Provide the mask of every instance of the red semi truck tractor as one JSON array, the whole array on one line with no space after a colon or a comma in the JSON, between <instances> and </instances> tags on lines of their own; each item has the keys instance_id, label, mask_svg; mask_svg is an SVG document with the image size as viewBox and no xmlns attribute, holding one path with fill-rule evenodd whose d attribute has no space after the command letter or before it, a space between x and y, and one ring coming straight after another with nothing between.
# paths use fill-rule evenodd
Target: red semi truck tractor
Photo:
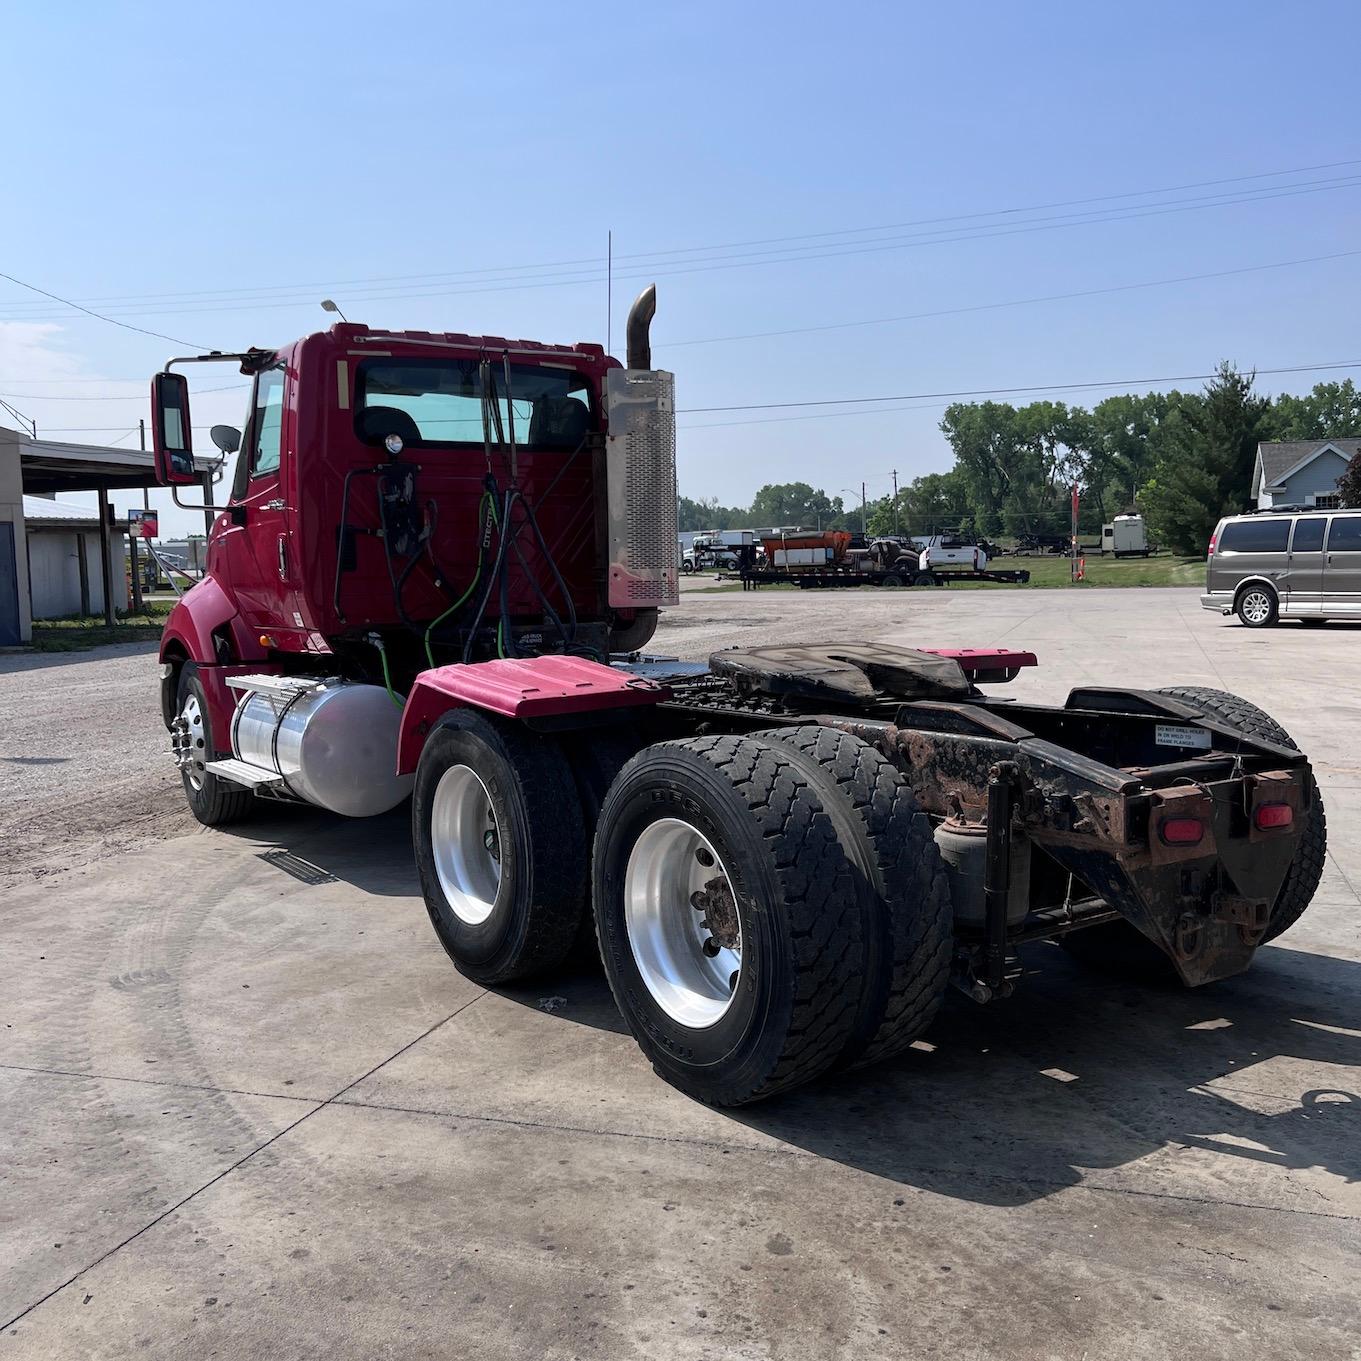
<instances>
[{"instance_id":1,"label":"red semi truck tractor","mask_svg":"<svg viewBox=\"0 0 1361 1361\"><path fill-rule=\"evenodd\" d=\"M874 643L765 645L716 653L705 666L640 654L677 589L673 376L650 365L651 288L630 311L626 366L597 347L339 324L280 348L174 358L152 383L157 475L176 491L196 483L186 366L230 362L253 382L245 426L211 431L236 473L211 529L205 575L169 616L160 651L163 714L193 814L211 827L295 801L362 818L410 800L418 874L433 929L458 969L488 987L553 971L582 945L598 948L617 1005L661 1076L704 1101L740 1105L840 1069L893 1057L922 1033L951 984L980 1003L1006 998L1019 981L1019 948L1049 938L1098 968L1160 969L1194 986L1236 973L1308 906L1322 871L1326 821L1308 761L1274 721L1239 697L1200 688L1074 690L1061 707L1009 702L993 691L1036 660L1028 652L908 649Z\"/></svg>"}]
</instances>

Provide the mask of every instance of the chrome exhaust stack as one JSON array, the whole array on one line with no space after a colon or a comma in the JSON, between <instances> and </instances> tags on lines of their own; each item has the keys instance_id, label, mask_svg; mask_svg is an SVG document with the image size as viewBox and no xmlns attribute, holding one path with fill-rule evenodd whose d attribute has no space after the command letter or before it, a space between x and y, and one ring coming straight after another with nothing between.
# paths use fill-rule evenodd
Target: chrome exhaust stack
<instances>
[{"instance_id":1,"label":"chrome exhaust stack","mask_svg":"<svg viewBox=\"0 0 1361 1361\"><path fill-rule=\"evenodd\" d=\"M631 306L626 325L626 365L629 370L648 370L652 369L650 343L650 326L656 311L656 285L649 285L640 293Z\"/></svg>"}]
</instances>

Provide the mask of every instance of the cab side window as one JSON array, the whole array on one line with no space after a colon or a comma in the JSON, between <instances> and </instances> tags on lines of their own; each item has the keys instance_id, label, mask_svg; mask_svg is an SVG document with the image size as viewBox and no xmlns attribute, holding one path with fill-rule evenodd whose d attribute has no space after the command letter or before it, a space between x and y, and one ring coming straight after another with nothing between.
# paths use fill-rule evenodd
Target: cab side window
<instances>
[{"instance_id":1,"label":"cab side window","mask_svg":"<svg viewBox=\"0 0 1361 1361\"><path fill-rule=\"evenodd\" d=\"M280 465L282 438L283 404L285 376L282 370L275 369L262 372L257 379L254 405L250 423L250 477L255 478L276 473Z\"/></svg>"},{"instance_id":2,"label":"cab side window","mask_svg":"<svg viewBox=\"0 0 1361 1361\"><path fill-rule=\"evenodd\" d=\"M1328 540L1328 551L1361 551L1361 516L1339 516L1332 519Z\"/></svg>"},{"instance_id":3,"label":"cab side window","mask_svg":"<svg viewBox=\"0 0 1361 1361\"><path fill-rule=\"evenodd\" d=\"M1291 546L1293 552L1312 551L1320 551L1323 545L1324 533L1327 522L1323 517L1296 520Z\"/></svg>"}]
</instances>

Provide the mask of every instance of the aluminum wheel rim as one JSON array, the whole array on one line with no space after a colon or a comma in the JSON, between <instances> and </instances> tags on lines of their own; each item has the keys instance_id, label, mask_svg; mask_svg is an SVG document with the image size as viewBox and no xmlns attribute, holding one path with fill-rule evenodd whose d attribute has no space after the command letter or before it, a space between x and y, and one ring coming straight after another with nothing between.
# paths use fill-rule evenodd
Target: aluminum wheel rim
<instances>
[{"instance_id":1,"label":"aluminum wheel rim","mask_svg":"<svg viewBox=\"0 0 1361 1361\"><path fill-rule=\"evenodd\" d=\"M730 877L710 842L688 822L666 817L648 825L631 850L624 877L625 924L636 967L651 997L671 1019L691 1029L704 1029L717 1023L731 1009L743 964L739 908L736 937L731 945L719 944L708 925L708 912L693 905L693 897L720 885L719 891L732 895ZM705 941L713 942L707 954Z\"/></svg>"},{"instance_id":2,"label":"aluminum wheel rim","mask_svg":"<svg viewBox=\"0 0 1361 1361\"><path fill-rule=\"evenodd\" d=\"M434 865L441 888L454 915L465 924L475 926L485 922L495 907L501 883L500 832L488 791L478 775L467 765L455 765L446 770L437 784L432 803L431 823Z\"/></svg>"},{"instance_id":3,"label":"aluminum wheel rim","mask_svg":"<svg viewBox=\"0 0 1361 1361\"><path fill-rule=\"evenodd\" d=\"M1270 613L1270 603L1264 592L1258 591L1252 591L1244 596L1242 604L1242 612L1245 619L1254 624L1264 622Z\"/></svg>"},{"instance_id":4,"label":"aluminum wheel rim","mask_svg":"<svg viewBox=\"0 0 1361 1361\"><path fill-rule=\"evenodd\" d=\"M206 743L206 729L201 708L197 696L191 691L187 697L180 716L184 723L183 744L175 754L182 771L194 790L202 790L206 771L207 748Z\"/></svg>"}]
</instances>

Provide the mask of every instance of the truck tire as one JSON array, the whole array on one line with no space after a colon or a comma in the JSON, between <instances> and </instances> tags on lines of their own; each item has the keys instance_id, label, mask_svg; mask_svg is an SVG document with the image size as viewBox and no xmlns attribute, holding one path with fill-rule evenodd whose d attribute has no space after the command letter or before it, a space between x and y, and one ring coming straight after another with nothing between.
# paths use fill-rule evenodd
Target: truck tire
<instances>
[{"instance_id":1,"label":"truck tire","mask_svg":"<svg viewBox=\"0 0 1361 1361\"><path fill-rule=\"evenodd\" d=\"M689 558L681 560L680 569L682 573L688 575L693 573L695 569L694 563Z\"/></svg>"},{"instance_id":2,"label":"truck tire","mask_svg":"<svg viewBox=\"0 0 1361 1361\"><path fill-rule=\"evenodd\" d=\"M1297 921L1309 905L1318 887L1326 860L1327 842L1326 810L1316 785L1312 804L1306 816L1299 846L1273 908L1263 942L1275 939ZM1157 692L1180 700L1250 736L1257 736L1294 750L1300 749L1282 726L1256 705L1232 693L1205 687L1183 686L1163 688Z\"/></svg>"},{"instance_id":3,"label":"truck tire","mask_svg":"<svg viewBox=\"0 0 1361 1361\"><path fill-rule=\"evenodd\" d=\"M460 972L486 987L543 974L563 963L579 927L587 850L579 797L565 755L556 741L474 710L460 710L445 718L428 738L418 764L413 795L413 843L423 894L435 933Z\"/></svg>"},{"instance_id":4,"label":"truck tire","mask_svg":"<svg viewBox=\"0 0 1361 1361\"><path fill-rule=\"evenodd\" d=\"M890 572L883 577L880 584L885 588L893 589L901 587L905 585L904 577L896 572Z\"/></svg>"},{"instance_id":5,"label":"truck tire","mask_svg":"<svg viewBox=\"0 0 1361 1361\"><path fill-rule=\"evenodd\" d=\"M872 929L868 942L860 1031L842 1063L873 1063L901 1053L925 1030L936 1013L948 985L953 943L953 916L948 881L930 822L900 772L870 744L855 736L823 725L784 727L754 734L757 738L786 745L804 763L811 783L822 787L824 801L871 901Z\"/></svg>"},{"instance_id":6,"label":"truck tire","mask_svg":"<svg viewBox=\"0 0 1361 1361\"><path fill-rule=\"evenodd\" d=\"M223 779L204 768L206 761L213 759L223 751L212 735L207 699L194 662L186 662L181 669L178 681L176 724L182 723L184 729L171 740L187 743L187 763L181 765L180 771L189 807L198 822L207 827L223 826L239 821L251 813L256 803L252 790Z\"/></svg>"},{"instance_id":7,"label":"truck tire","mask_svg":"<svg viewBox=\"0 0 1361 1361\"><path fill-rule=\"evenodd\" d=\"M935 575L929 571L925 571L917 574L913 585L920 587L929 587L939 585L939 581Z\"/></svg>"},{"instance_id":8,"label":"truck tire","mask_svg":"<svg viewBox=\"0 0 1361 1361\"><path fill-rule=\"evenodd\" d=\"M1081 930L1061 938L1061 943L1070 955L1105 972L1142 980L1175 978L1175 969L1162 951L1128 922L1121 921ZM1298 848L1273 908L1261 944L1276 938L1297 921L1311 901L1320 880L1326 855L1326 813L1317 789ZM1229 692L1207 687L1177 686L1154 691L1193 706L1242 732L1299 750L1286 731L1257 706Z\"/></svg>"},{"instance_id":9,"label":"truck tire","mask_svg":"<svg viewBox=\"0 0 1361 1361\"><path fill-rule=\"evenodd\" d=\"M657 630L659 613L656 607L637 609L632 620L627 622L617 619L613 620L609 634L608 645L611 653L631 653L643 648L651 639Z\"/></svg>"},{"instance_id":10,"label":"truck tire","mask_svg":"<svg viewBox=\"0 0 1361 1361\"><path fill-rule=\"evenodd\" d=\"M593 860L593 905L607 978L621 1014L657 1073L685 1093L712 1105L739 1106L808 1081L831 1069L852 1043L859 1018L866 943L860 912L846 910L856 899L852 868L821 799L787 749L748 737L723 735L668 742L646 748L623 769L602 807Z\"/></svg>"},{"instance_id":11,"label":"truck tire","mask_svg":"<svg viewBox=\"0 0 1361 1361\"><path fill-rule=\"evenodd\" d=\"M1234 605L1234 610L1243 625L1250 628L1270 627L1278 623L1279 601L1274 589L1259 583L1252 583L1240 591Z\"/></svg>"},{"instance_id":12,"label":"truck tire","mask_svg":"<svg viewBox=\"0 0 1361 1361\"><path fill-rule=\"evenodd\" d=\"M644 740L637 728L630 726L583 730L564 734L561 740L574 780L580 804L588 860L598 824L600 812L609 789L623 767L644 746ZM570 962L583 968L599 966L600 958L587 874L581 897L579 924L570 953Z\"/></svg>"}]
</instances>

